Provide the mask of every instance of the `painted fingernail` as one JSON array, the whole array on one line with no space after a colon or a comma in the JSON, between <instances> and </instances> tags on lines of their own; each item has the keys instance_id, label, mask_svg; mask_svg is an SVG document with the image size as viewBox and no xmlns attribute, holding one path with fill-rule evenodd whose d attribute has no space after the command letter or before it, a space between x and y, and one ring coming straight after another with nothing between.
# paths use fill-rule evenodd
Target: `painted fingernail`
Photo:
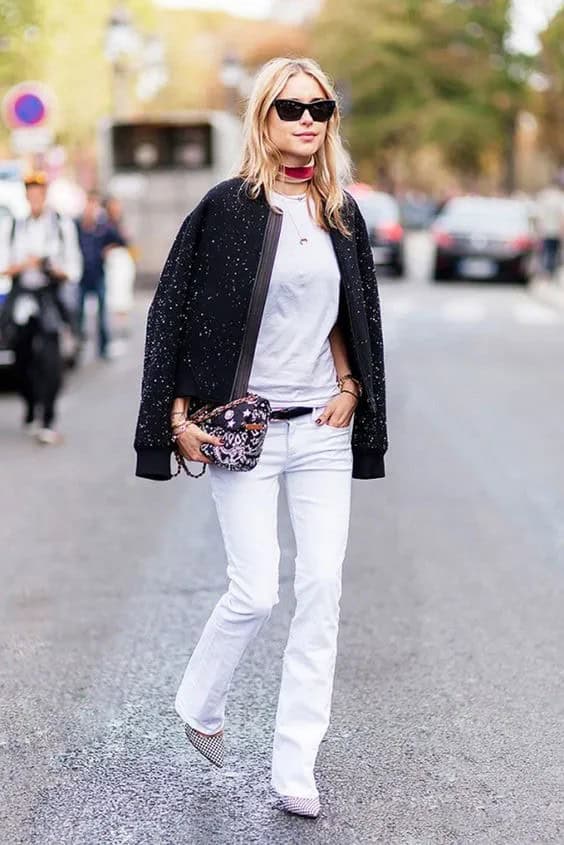
<instances>
[{"instance_id":1,"label":"painted fingernail","mask_svg":"<svg viewBox=\"0 0 564 845\"><path fill-rule=\"evenodd\" d=\"M321 418L317 418L316 421L317 424L321 424L322 421Z\"/></svg>"}]
</instances>

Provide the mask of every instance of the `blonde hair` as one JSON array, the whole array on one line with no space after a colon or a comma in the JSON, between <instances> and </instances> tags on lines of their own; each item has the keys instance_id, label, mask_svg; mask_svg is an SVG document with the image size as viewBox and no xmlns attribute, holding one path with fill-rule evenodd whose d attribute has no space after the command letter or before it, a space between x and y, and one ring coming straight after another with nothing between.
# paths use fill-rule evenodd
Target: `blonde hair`
<instances>
[{"instance_id":1,"label":"blonde hair","mask_svg":"<svg viewBox=\"0 0 564 845\"><path fill-rule=\"evenodd\" d=\"M283 159L282 153L273 143L267 132L267 116L270 108L291 77L300 73L308 74L317 81L328 99L338 100L333 84L315 60L308 58L290 58L280 57L268 61L259 71L248 99L243 128L243 149L237 175L244 179L244 186L252 198L256 199L264 187L267 200L271 205L271 193ZM342 209L346 201L343 186L351 182L351 162L339 135L340 119L338 104L328 123L324 142L314 156L315 170L307 189L314 202L315 220L323 229L336 228L349 237L350 231L343 220Z\"/></svg>"}]
</instances>

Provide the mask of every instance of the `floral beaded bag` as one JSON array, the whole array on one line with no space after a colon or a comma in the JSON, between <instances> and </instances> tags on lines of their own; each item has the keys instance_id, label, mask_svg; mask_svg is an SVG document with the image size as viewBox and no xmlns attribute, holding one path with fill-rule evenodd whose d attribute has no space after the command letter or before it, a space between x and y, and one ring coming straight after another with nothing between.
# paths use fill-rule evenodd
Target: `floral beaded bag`
<instances>
[{"instance_id":1,"label":"floral beaded bag","mask_svg":"<svg viewBox=\"0 0 564 845\"><path fill-rule=\"evenodd\" d=\"M231 395L231 401L221 406L205 405L188 418L172 438L177 467L175 477L183 470L190 477L202 477L206 468L205 462L200 473L192 473L188 467L178 445L177 439L190 423L195 423L209 435L221 438L222 446L205 443L200 447L203 454L215 464L230 471L249 471L255 467L259 459L266 436L271 410L268 400L253 393L247 392L255 348L271 276L282 223L282 216L270 209L261 255L249 306L245 331Z\"/></svg>"}]
</instances>

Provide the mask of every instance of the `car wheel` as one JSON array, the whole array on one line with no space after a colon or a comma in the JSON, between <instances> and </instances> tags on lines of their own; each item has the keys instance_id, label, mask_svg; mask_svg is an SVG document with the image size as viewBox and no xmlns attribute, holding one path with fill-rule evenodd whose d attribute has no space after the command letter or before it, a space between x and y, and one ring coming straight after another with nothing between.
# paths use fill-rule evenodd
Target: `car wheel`
<instances>
[{"instance_id":1,"label":"car wheel","mask_svg":"<svg viewBox=\"0 0 564 845\"><path fill-rule=\"evenodd\" d=\"M432 277L432 281L437 282L445 282L449 280L452 276L448 272L443 269L439 269L436 265L433 270Z\"/></svg>"},{"instance_id":2,"label":"car wheel","mask_svg":"<svg viewBox=\"0 0 564 845\"><path fill-rule=\"evenodd\" d=\"M0 367L0 392L8 391L11 392L17 390L18 386L18 381L15 369L13 366Z\"/></svg>"},{"instance_id":3,"label":"car wheel","mask_svg":"<svg viewBox=\"0 0 564 845\"><path fill-rule=\"evenodd\" d=\"M530 276L526 273L519 273L515 279L516 284L523 286L528 286L531 280Z\"/></svg>"}]
</instances>

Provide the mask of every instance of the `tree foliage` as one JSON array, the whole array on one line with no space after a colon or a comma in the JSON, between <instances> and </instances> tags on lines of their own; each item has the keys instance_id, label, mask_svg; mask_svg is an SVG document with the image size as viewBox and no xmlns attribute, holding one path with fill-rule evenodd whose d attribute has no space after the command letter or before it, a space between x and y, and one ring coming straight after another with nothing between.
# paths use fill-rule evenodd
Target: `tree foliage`
<instances>
[{"instance_id":1,"label":"tree foliage","mask_svg":"<svg viewBox=\"0 0 564 845\"><path fill-rule=\"evenodd\" d=\"M347 129L354 157L375 162L389 160L398 152L414 152L428 144L438 145L446 161L458 170L470 174L479 172L483 155L495 147L500 157L510 158L513 129L517 113L527 98L527 59L508 51L506 41L509 29L509 0L406 0L400 3L395 0L326 0L314 33L316 53L335 78L344 82L351 93L351 109Z\"/></svg>"},{"instance_id":2,"label":"tree foliage","mask_svg":"<svg viewBox=\"0 0 564 845\"><path fill-rule=\"evenodd\" d=\"M553 18L541 36L541 51L538 58L538 66L544 77L545 85L538 99L537 115L540 121L543 146L552 153L558 166L564 168L564 9L561 9Z\"/></svg>"},{"instance_id":3,"label":"tree foliage","mask_svg":"<svg viewBox=\"0 0 564 845\"><path fill-rule=\"evenodd\" d=\"M24 78L33 77L40 73L41 63L36 46L40 32L40 15L39 0L0 0L0 88L7 88Z\"/></svg>"},{"instance_id":4,"label":"tree foliage","mask_svg":"<svg viewBox=\"0 0 564 845\"><path fill-rule=\"evenodd\" d=\"M4 46L0 53L0 96L11 85L24 80L35 79L46 83L54 92L56 104L55 127L61 140L68 143L85 143L94 137L97 118L109 110L111 93L110 68L104 54L104 40L107 21L115 4L112 0L80 0L70 6L67 0L0 0L0 44ZM151 0L132 0L128 5L139 27L152 26L154 12Z\"/></svg>"},{"instance_id":5,"label":"tree foliage","mask_svg":"<svg viewBox=\"0 0 564 845\"><path fill-rule=\"evenodd\" d=\"M25 79L38 79L49 85L55 94L57 138L71 147L90 145L94 139L98 118L110 113L112 85L111 68L104 52L105 29L116 0L78 0L71 4L66 0L0 0L0 97L10 85ZM226 101L226 93L220 78L221 61L225 53L235 51L245 66L251 69L272 56L288 51L299 54L307 50L307 37L303 30L266 21L251 21L223 13L190 9L157 9L152 0L128 0L127 5L137 29L146 34L157 34L164 43L169 81L151 102L138 102L135 93L135 61L131 62L129 78L129 101L132 112L150 114L194 108L222 108Z\"/></svg>"}]
</instances>

